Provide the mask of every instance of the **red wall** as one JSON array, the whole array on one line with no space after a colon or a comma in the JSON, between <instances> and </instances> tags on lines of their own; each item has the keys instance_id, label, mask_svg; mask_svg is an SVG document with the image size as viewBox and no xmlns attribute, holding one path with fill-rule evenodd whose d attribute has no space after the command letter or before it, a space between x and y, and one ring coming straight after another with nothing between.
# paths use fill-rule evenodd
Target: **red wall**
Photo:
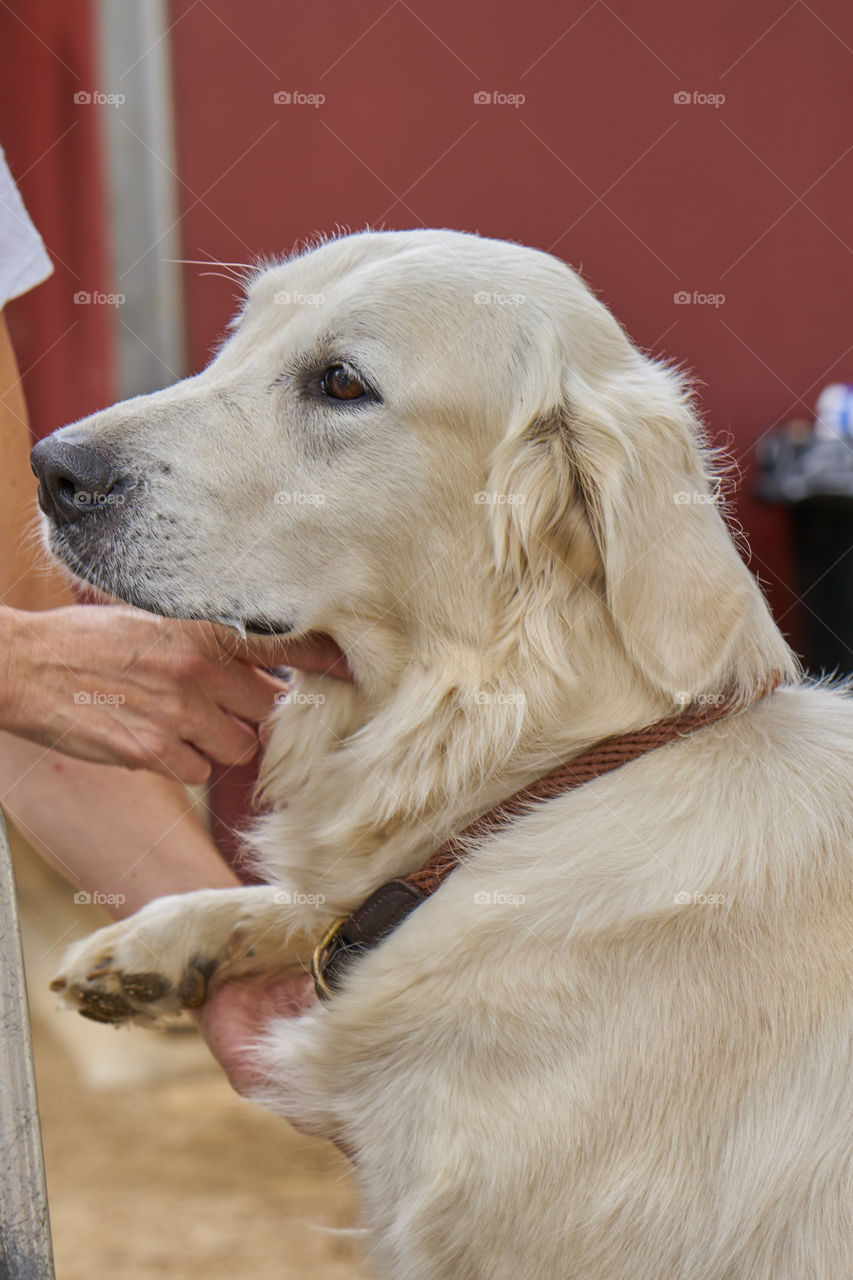
<instances>
[{"instance_id":1,"label":"red wall","mask_svg":"<svg viewBox=\"0 0 853 1280\"><path fill-rule=\"evenodd\" d=\"M7 307L7 319L23 377L33 430L38 437L110 403L116 396L113 318L106 306L75 304L75 293L114 292L107 258L99 108L74 103L75 93L100 87L93 51L90 0L35 0L0 7L0 142L26 204L54 262L54 272L48 281Z\"/></svg>"},{"instance_id":2,"label":"red wall","mask_svg":"<svg viewBox=\"0 0 853 1280\"><path fill-rule=\"evenodd\" d=\"M730 445L745 473L738 513L751 542L753 566L765 582L783 626L792 626L785 519L750 499L750 453L757 438L776 422L811 411L818 389L834 377L853 381L853 241L849 216L853 175L853 9L847 0L784 4L779 0L718 0L713 4L657 0L654 5L498 0L435 0L307 5L266 0L236 7L224 0L172 0L185 255L247 262L256 253L277 254L317 229L441 225L517 239L555 252L581 269L641 345L688 365L698 379L714 440ZM230 285L187 268L191 363L200 367L234 302ZM325 94L323 106L273 104L277 89ZM525 94L523 106L474 104L477 90ZM726 295L722 306L674 304L679 290ZM722 105L674 103L678 91L726 95Z\"/></svg>"},{"instance_id":3,"label":"red wall","mask_svg":"<svg viewBox=\"0 0 853 1280\"><path fill-rule=\"evenodd\" d=\"M835 377L853 382L853 235L850 222L853 157L853 9L848 0L698 0L526 2L514 0L366 0L363 4L171 0L184 256L246 262L257 254L279 254L307 235L340 227L444 225L517 239L556 252L581 269L641 345L687 365L696 375L713 438L729 445L744 471L738 513L778 618L796 637L785 516L750 499L752 446L771 425L811 411L819 387ZM73 307L75 289L108 290L96 111L73 108L73 89L95 87L89 4L84 0L16 0L0 9L0 135L49 248L66 263L50 283L11 308L12 323L38 434L111 400L113 356L106 309ZM191 366L201 367L235 303L231 284L188 266L186 280ZM323 106L274 104L276 89L325 94ZM475 104L476 91L525 94L523 106ZM726 296L720 307L673 302L679 290ZM673 102L678 92L726 95L722 105ZM235 808L224 787L219 792L223 814Z\"/></svg>"}]
</instances>

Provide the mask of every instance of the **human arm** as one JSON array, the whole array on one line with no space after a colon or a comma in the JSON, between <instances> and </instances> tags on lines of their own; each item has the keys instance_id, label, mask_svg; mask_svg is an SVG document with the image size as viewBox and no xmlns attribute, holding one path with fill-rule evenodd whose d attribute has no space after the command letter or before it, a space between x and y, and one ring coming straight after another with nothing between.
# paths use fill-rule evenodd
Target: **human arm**
<instances>
[{"instance_id":1,"label":"human arm","mask_svg":"<svg viewBox=\"0 0 853 1280\"><path fill-rule=\"evenodd\" d=\"M147 771L132 772L70 758L0 732L0 806L32 846L72 884L96 897L111 915L123 919L156 897L203 888L233 888L240 882L222 858L184 787Z\"/></svg>"}]
</instances>

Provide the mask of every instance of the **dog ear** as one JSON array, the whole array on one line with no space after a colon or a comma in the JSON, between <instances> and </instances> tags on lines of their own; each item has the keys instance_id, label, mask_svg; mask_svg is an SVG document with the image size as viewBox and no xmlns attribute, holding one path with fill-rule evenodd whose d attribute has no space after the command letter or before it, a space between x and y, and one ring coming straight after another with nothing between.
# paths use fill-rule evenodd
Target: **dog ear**
<instances>
[{"instance_id":1,"label":"dog ear","mask_svg":"<svg viewBox=\"0 0 853 1280\"><path fill-rule=\"evenodd\" d=\"M572 441L587 490L587 504L604 566L606 602L625 648L652 684L670 697L692 696L730 676L737 641L752 610L767 612L754 579L743 563L722 516L719 483L714 480L702 442L700 426L679 381L665 370L650 365L630 406L623 405L621 391L612 397L587 399L577 383L568 407L573 426Z\"/></svg>"},{"instance_id":2,"label":"dog ear","mask_svg":"<svg viewBox=\"0 0 853 1280\"><path fill-rule=\"evenodd\" d=\"M566 666L566 636L570 633L576 597L590 589L590 585L602 572L600 556L560 412L547 411L510 429L494 454L485 496L488 501L495 561L504 591L507 625L527 638L538 658L564 674Z\"/></svg>"},{"instance_id":3,"label":"dog ear","mask_svg":"<svg viewBox=\"0 0 853 1280\"><path fill-rule=\"evenodd\" d=\"M741 559L722 517L718 493L701 440L701 429L678 376L636 354L618 375L590 386L575 372L566 382L558 406L509 434L498 451L492 485L506 500L494 513L497 549L534 619L559 614L560 599L581 582L602 595L623 647L652 687L677 702L713 687L724 679L752 679L767 667L768 645L787 663L789 658L755 581ZM734 658L742 643L756 651L739 665Z\"/></svg>"}]
</instances>

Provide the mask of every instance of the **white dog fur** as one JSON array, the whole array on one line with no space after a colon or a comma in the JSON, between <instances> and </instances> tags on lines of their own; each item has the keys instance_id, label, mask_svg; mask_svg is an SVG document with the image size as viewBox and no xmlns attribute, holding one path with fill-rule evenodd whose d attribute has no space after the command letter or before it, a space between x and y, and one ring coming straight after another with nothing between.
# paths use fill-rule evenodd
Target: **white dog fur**
<instances>
[{"instance_id":1,"label":"white dog fur","mask_svg":"<svg viewBox=\"0 0 853 1280\"><path fill-rule=\"evenodd\" d=\"M541 252L444 230L350 235L258 273L230 338L203 374L66 427L59 438L98 444L138 483L124 504L51 534L52 548L74 568L125 599L172 616L274 621L335 636L354 668L356 684L305 675L300 698L277 711L262 769L264 806L249 842L269 887L164 898L76 947L63 967L69 996L154 966L173 986L161 1000L135 1008L141 1022L170 1013L188 964L217 960L219 977L303 964L320 932L387 878L415 868L449 835L524 783L606 736L639 727L732 688L750 695L775 671L787 685L737 715L679 740L538 809L474 849L468 861L379 948L352 966L339 996L271 1029L261 1047L268 1105L353 1152L377 1274L397 1280L837 1280L853 1276L853 927L853 711L843 691L806 685L721 517L709 456L680 377L637 351L602 304L568 267ZM376 397L337 403L317 390L323 370L343 360L362 372ZM108 973L86 977L108 955Z\"/></svg>"}]
</instances>

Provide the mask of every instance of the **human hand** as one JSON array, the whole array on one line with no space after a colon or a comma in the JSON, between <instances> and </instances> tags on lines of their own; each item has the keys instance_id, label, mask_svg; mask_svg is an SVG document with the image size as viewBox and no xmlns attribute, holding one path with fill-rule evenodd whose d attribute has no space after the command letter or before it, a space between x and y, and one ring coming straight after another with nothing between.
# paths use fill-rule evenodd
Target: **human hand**
<instances>
[{"instance_id":1,"label":"human hand","mask_svg":"<svg viewBox=\"0 0 853 1280\"><path fill-rule=\"evenodd\" d=\"M293 972L264 983L249 981L231 982L214 989L197 1015L198 1025L211 1051L224 1070L233 1088L239 1093L246 1093L265 1082L253 1055L253 1045L273 1018L296 1017L307 1009L316 999L312 977L305 972Z\"/></svg>"},{"instance_id":2,"label":"human hand","mask_svg":"<svg viewBox=\"0 0 853 1280\"><path fill-rule=\"evenodd\" d=\"M289 686L252 665L248 656L231 653L209 625L168 620L121 606L73 606L39 613L8 609L0 614L0 728L86 760L152 770L192 785L206 781L213 761L232 766L252 759L258 748L256 725L272 711L276 697Z\"/></svg>"}]
</instances>

